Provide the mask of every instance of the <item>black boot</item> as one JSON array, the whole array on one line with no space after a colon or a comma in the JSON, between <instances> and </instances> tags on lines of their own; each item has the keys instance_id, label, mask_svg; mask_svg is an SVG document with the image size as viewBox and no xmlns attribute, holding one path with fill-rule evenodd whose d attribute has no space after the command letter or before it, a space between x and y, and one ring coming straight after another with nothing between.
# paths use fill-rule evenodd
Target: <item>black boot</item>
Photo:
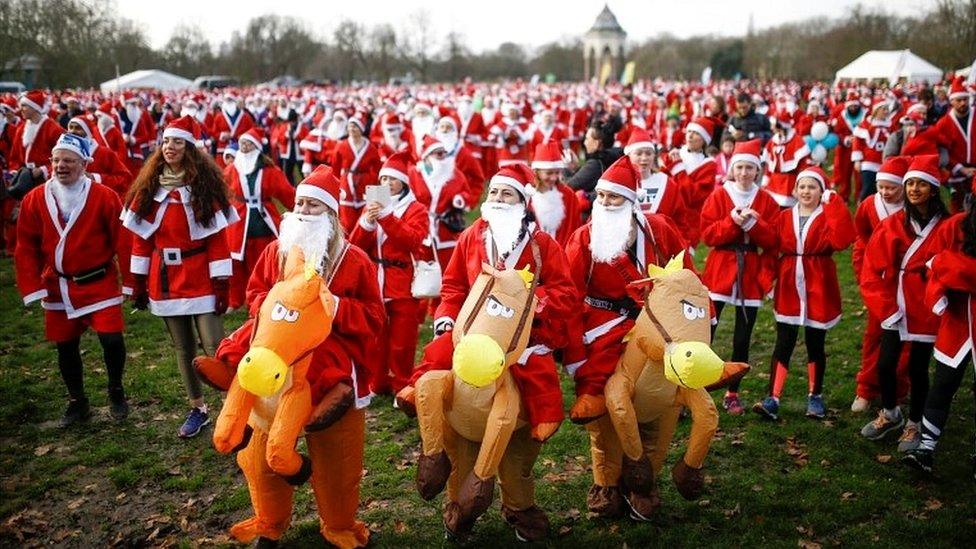
<instances>
[{"instance_id":1,"label":"black boot","mask_svg":"<svg viewBox=\"0 0 976 549\"><path fill-rule=\"evenodd\" d=\"M60 427L65 428L78 423L87 421L91 415L89 404L87 398L69 400L67 409L60 420Z\"/></svg>"},{"instance_id":2,"label":"black boot","mask_svg":"<svg viewBox=\"0 0 976 549\"><path fill-rule=\"evenodd\" d=\"M111 387L108 391L110 416L117 421L121 421L127 418L130 410L125 393L122 387Z\"/></svg>"}]
</instances>

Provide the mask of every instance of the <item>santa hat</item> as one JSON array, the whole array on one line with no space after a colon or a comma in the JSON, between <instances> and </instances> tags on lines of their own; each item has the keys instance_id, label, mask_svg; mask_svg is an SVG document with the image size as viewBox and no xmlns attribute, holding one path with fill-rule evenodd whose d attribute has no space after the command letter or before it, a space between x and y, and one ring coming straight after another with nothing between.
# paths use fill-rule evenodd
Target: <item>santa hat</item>
<instances>
[{"instance_id":1,"label":"santa hat","mask_svg":"<svg viewBox=\"0 0 976 549\"><path fill-rule=\"evenodd\" d=\"M197 121L188 114L168 124L163 133L163 138L171 137L183 139L189 143L196 144L199 134L199 125Z\"/></svg>"},{"instance_id":2,"label":"santa hat","mask_svg":"<svg viewBox=\"0 0 976 549\"><path fill-rule=\"evenodd\" d=\"M784 110L777 111L775 118L775 123L779 126L786 129L791 129L793 125L793 121L789 113Z\"/></svg>"},{"instance_id":3,"label":"santa hat","mask_svg":"<svg viewBox=\"0 0 976 549\"><path fill-rule=\"evenodd\" d=\"M365 132L365 122L358 112L348 119L347 124L353 124L357 126L361 132Z\"/></svg>"},{"instance_id":4,"label":"santa hat","mask_svg":"<svg viewBox=\"0 0 976 549\"><path fill-rule=\"evenodd\" d=\"M949 99L969 99L970 95L969 91L966 88L964 77L960 76L953 80L950 87Z\"/></svg>"},{"instance_id":5,"label":"santa hat","mask_svg":"<svg viewBox=\"0 0 976 549\"><path fill-rule=\"evenodd\" d=\"M595 187L595 190L602 190L614 193L623 196L632 202L636 202L637 198L637 191L639 187L641 179L640 172L627 155L620 158L616 161L602 174Z\"/></svg>"},{"instance_id":6,"label":"santa hat","mask_svg":"<svg viewBox=\"0 0 976 549\"><path fill-rule=\"evenodd\" d=\"M935 154L919 155L913 157L908 169L904 175L903 181L913 178L921 179L937 187L941 186L941 174L939 168L939 155Z\"/></svg>"},{"instance_id":7,"label":"santa hat","mask_svg":"<svg viewBox=\"0 0 976 549\"><path fill-rule=\"evenodd\" d=\"M403 126L401 117L395 113L389 113L385 115L382 125L385 129L402 129Z\"/></svg>"},{"instance_id":8,"label":"santa hat","mask_svg":"<svg viewBox=\"0 0 976 549\"><path fill-rule=\"evenodd\" d=\"M804 169L797 175L796 182L799 182L800 178L809 177L815 179L819 184L822 191L826 189L828 179L822 168L818 166L811 166Z\"/></svg>"},{"instance_id":9,"label":"santa hat","mask_svg":"<svg viewBox=\"0 0 976 549\"><path fill-rule=\"evenodd\" d=\"M535 180L535 175L531 168L523 163L516 163L501 167L497 173L490 179L489 185L500 184L509 186L519 193L524 202L526 198L526 185Z\"/></svg>"},{"instance_id":10,"label":"santa hat","mask_svg":"<svg viewBox=\"0 0 976 549\"><path fill-rule=\"evenodd\" d=\"M12 96L5 96L0 98L0 112L8 111L12 112L16 112L17 108L17 100Z\"/></svg>"},{"instance_id":11,"label":"santa hat","mask_svg":"<svg viewBox=\"0 0 976 549\"><path fill-rule=\"evenodd\" d=\"M438 120L437 125L439 125L444 122L450 123L453 127L455 131L458 131L458 123L453 116L447 115L443 116Z\"/></svg>"},{"instance_id":12,"label":"santa hat","mask_svg":"<svg viewBox=\"0 0 976 549\"><path fill-rule=\"evenodd\" d=\"M446 150L446 148L440 141L428 134L424 136L423 143L423 149L421 155L420 155L422 159L425 158L433 152L438 148Z\"/></svg>"},{"instance_id":13,"label":"santa hat","mask_svg":"<svg viewBox=\"0 0 976 549\"><path fill-rule=\"evenodd\" d=\"M531 168L540 170L561 169L565 168L565 164L562 157L562 151L557 141L550 141L545 143L541 143L536 146L533 159L531 164Z\"/></svg>"},{"instance_id":14,"label":"santa hat","mask_svg":"<svg viewBox=\"0 0 976 549\"><path fill-rule=\"evenodd\" d=\"M260 150L263 148L265 140L264 133L260 128L254 127L243 134L239 137L239 141L248 141Z\"/></svg>"},{"instance_id":15,"label":"santa hat","mask_svg":"<svg viewBox=\"0 0 976 549\"><path fill-rule=\"evenodd\" d=\"M340 184L331 167L324 165L320 165L296 186L296 197L300 196L319 200L329 207L335 212L339 211L338 195L339 197Z\"/></svg>"},{"instance_id":16,"label":"santa hat","mask_svg":"<svg viewBox=\"0 0 976 549\"><path fill-rule=\"evenodd\" d=\"M729 162L729 166L733 166L737 162L745 162L753 164L759 169L761 166L761 160L760 160L762 147L759 139L754 139L749 141L737 142L734 147L733 154Z\"/></svg>"},{"instance_id":17,"label":"santa hat","mask_svg":"<svg viewBox=\"0 0 976 549\"><path fill-rule=\"evenodd\" d=\"M27 105L41 114L45 114L48 112L50 105L48 102L46 94L40 90L32 90L21 95L19 99L19 105Z\"/></svg>"},{"instance_id":18,"label":"santa hat","mask_svg":"<svg viewBox=\"0 0 976 549\"><path fill-rule=\"evenodd\" d=\"M109 101L103 101L98 107L96 113L100 113L111 116L113 115L113 104Z\"/></svg>"},{"instance_id":19,"label":"santa hat","mask_svg":"<svg viewBox=\"0 0 976 549\"><path fill-rule=\"evenodd\" d=\"M654 148L655 146L647 131L642 128L634 127L631 132L627 143L624 149L624 153L629 155L636 150L643 148ZM691 129L692 124L689 124L687 128ZM707 143L709 138L705 138Z\"/></svg>"},{"instance_id":20,"label":"santa hat","mask_svg":"<svg viewBox=\"0 0 976 549\"><path fill-rule=\"evenodd\" d=\"M846 108L853 105L860 105L860 97L859 93L855 90L852 89L847 91L846 96L846 100L844 104Z\"/></svg>"},{"instance_id":21,"label":"santa hat","mask_svg":"<svg viewBox=\"0 0 976 549\"><path fill-rule=\"evenodd\" d=\"M686 132L694 132L699 134L704 140L706 146L710 144L714 130L714 122L708 118L700 117L695 119L686 126Z\"/></svg>"},{"instance_id":22,"label":"santa hat","mask_svg":"<svg viewBox=\"0 0 976 549\"><path fill-rule=\"evenodd\" d=\"M395 178L401 181L405 184L409 182L408 172L408 168L411 157L409 151L401 151L390 156L383 165L379 172L379 177L386 176Z\"/></svg>"},{"instance_id":23,"label":"santa hat","mask_svg":"<svg viewBox=\"0 0 976 549\"><path fill-rule=\"evenodd\" d=\"M56 144L52 149L52 153L58 150L65 150L70 151L76 154L86 161L91 159L90 142L86 139L70 133L64 133L59 138Z\"/></svg>"},{"instance_id":24,"label":"santa hat","mask_svg":"<svg viewBox=\"0 0 976 549\"><path fill-rule=\"evenodd\" d=\"M876 180L888 182L901 185L904 183L904 177L909 168L912 158L908 156L893 156L885 160L881 165L876 175Z\"/></svg>"},{"instance_id":25,"label":"santa hat","mask_svg":"<svg viewBox=\"0 0 976 549\"><path fill-rule=\"evenodd\" d=\"M131 102L137 102L141 104L140 97L135 93L126 91L127 92L122 92L121 97L121 101L123 104Z\"/></svg>"}]
</instances>

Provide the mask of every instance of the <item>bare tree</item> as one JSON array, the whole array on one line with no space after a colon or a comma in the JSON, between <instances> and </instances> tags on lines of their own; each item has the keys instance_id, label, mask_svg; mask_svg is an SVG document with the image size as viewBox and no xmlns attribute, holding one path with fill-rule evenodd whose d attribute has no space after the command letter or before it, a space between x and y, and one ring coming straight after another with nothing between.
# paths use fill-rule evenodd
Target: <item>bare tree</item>
<instances>
[{"instance_id":1,"label":"bare tree","mask_svg":"<svg viewBox=\"0 0 976 549\"><path fill-rule=\"evenodd\" d=\"M436 47L436 38L432 31L429 11L422 9L411 14L407 19L407 26L401 34L401 50L403 59L407 65L416 70L420 81L426 81L431 67L433 53Z\"/></svg>"}]
</instances>

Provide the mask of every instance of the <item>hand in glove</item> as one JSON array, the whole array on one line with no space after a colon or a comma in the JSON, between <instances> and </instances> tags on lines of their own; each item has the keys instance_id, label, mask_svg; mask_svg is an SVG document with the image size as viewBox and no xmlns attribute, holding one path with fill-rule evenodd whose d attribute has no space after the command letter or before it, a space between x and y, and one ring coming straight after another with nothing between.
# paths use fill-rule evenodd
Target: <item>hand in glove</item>
<instances>
[{"instance_id":1,"label":"hand in glove","mask_svg":"<svg viewBox=\"0 0 976 549\"><path fill-rule=\"evenodd\" d=\"M214 278L212 281L212 287L216 298L215 305L215 314L219 316L224 314L226 311L228 306L229 292L229 280L226 278Z\"/></svg>"},{"instance_id":2,"label":"hand in glove","mask_svg":"<svg viewBox=\"0 0 976 549\"><path fill-rule=\"evenodd\" d=\"M465 210L467 206L465 201L462 195L456 193L452 200L452 206L457 209Z\"/></svg>"},{"instance_id":3,"label":"hand in glove","mask_svg":"<svg viewBox=\"0 0 976 549\"><path fill-rule=\"evenodd\" d=\"M148 306L149 300L147 284L147 276L143 275L133 274L133 290L130 299L133 304L133 308L137 310L146 310Z\"/></svg>"},{"instance_id":4,"label":"hand in glove","mask_svg":"<svg viewBox=\"0 0 976 549\"><path fill-rule=\"evenodd\" d=\"M442 334L453 330L454 322L451 318L442 318L434 321L433 327L434 335L439 336Z\"/></svg>"}]
</instances>

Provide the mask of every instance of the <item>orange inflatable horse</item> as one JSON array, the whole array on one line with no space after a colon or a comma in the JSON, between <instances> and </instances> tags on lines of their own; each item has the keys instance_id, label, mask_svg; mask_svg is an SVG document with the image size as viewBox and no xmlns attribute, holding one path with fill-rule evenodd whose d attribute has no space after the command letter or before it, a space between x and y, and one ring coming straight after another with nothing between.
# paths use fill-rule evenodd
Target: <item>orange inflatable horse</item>
<instances>
[{"instance_id":1,"label":"orange inflatable horse","mask_svg":"<svg viewBox=\"0 0 976 549\"><path fill-rule=\"evenodd\" d=\"M257 538L273 541L280 537L290 522L294 486L302 484L312 477L324 538L340 547L362 547L368 542L368 532L362 523L334 524L337 516L354 515L358 499L359 469L350 472L345 465L361 457L363 441L354 435L357 410L349 411L326 431L307 434L307 443L312 459L297 452L296 446L313 412L310 386L306 378L313 352L330 335L336 302L326 283L313 264L306 262L300 249L294 246L288 253L282 279L273 286L264 300L254 323L250 348L240 361L215 427L213 439L216 449L223 454L238 450L237 459L247 480L255 516L232 526L231 535L240 541L249 542ZM347 455L333 461L329 455L347 430L351 434L341 445L349 444Z\"/></svg>"}]
</instances>

